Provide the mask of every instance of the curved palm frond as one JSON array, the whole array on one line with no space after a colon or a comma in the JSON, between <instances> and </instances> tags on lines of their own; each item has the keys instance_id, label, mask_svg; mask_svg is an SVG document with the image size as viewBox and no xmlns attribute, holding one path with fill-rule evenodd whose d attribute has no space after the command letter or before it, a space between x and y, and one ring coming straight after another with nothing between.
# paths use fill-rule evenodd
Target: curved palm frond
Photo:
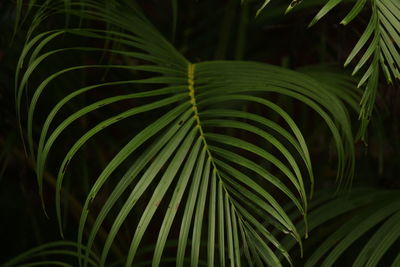
<instances>
[{"instance_id":1,"label":"curved palm frond","mask_svg":"<svg viewBox=\"0 0 400 267\"><path fill-rule=\"evenodd\" d=\"M353 76L361 69L366 69L357 86L360 87L366 84L364 93L360 103L361 134L364 135L374 107L378 86L380 66L388 82L391 83L393 79L400 79L400 15L400 5L398 1L394 0L370 0L372 14L369 22L364 32L348 57L344 65L347 66L358 55L362 55L354 69ZM360 0L355 3L352 9L348 14L340 23L347 26L363 9L368 0ZM314 18L310 24L312 26L336 6L342 2L342 0L329 0Z\"/></svg>"},{"instance_id":2,"label":"curved palm frond","mask_svg":"<svg viewBox=\"0 0 400 267\"><path fill-rule=\"evenodd\" d=\"M400 213L399 196L398 191L363 189L355 189L350 196L343 196L330 199L326 197L326 192L315 199L315 203L310 202L309 227L310 232L324 226L329 235L323 240L317 240L318 246L307 259L305 266L334 266L343 254L350 253L354 254L352 266L379 266L383 264L381 260L390 251L395 252L391 254L391 259L386 257L385 262L391 261L393 266L397 266L398 260L398 251L396 251L396 244L400 239ZM294 244L289 240L284 240L281 242L289 248ZM357 241L359 245L351 247ZM316 236L311 234L311 240ZM298 225L299 230L304 226ZM341 220L343 224L337 225Z\"/></svg>"},{"instance_id":3,"label":"curved palm frond","mask_svg":"<svg viewBox=\"0 0 400 267\"><path fill-rule=\"evenodd\" d=\"M306 220L308 199L314 182L311 162L306 142L294 119L283 108L273 102L274 94L284 95L310 107L324 120L332 133L338 153L338 179L345 184L350 182L354 166L353 137L348 113L341 99L321 82L303 74L264 64L252 62L212 61L193 64L184 58L148 21L135 5L114 3L106 6L96 1L75 2L71 1L64 12L75 18L102 22L113 27L107 30L81 27L53 30L36 35L27 42L21 56L16 75L17 87L16 95L18 112L21 122L23 95L31 95L27 112L27 132L29 149L35 162L40 194L43 200L43 173L52 150L61 135L67 133L72 123L108 105L115 105L124 100L137 100L129 108L103 120L81 135L73 144L69 144L58 170L56 192L56 210L61 234L61 192L65 175L74 157L82 147L103 130L124 121L142 114L162 114L142 128L138 129L101 172L87 194L79 224L77 244L85 244L86 252L78 246L79 261L84 266L91 264L88 260L99 230L107 218L111 221L110 229L102 248L99 265L104 267L110 250L123 224L133 211L138 217L127 255L126 266L132 266L143 238L157 215L162 214L151 266L159 266L167 241L173 231L173 224L179 224L179 236L175 258L178 266L183 266L189 246L191 263L196 267L202 254L207 256L207 263L211 266L218 262L223 267L227 262L241 266L241 246L245 249L246 260L257 265L269 264L281 266L280 255L291 261L287 250L261 221L268 217L268 223L300 244L302 237L277 198L279 194L290 200ZM37 105L51 85L67 73L90 68L97 69L138 71L146 73L146 77L97 83L73 89L54 105L41 127L37 139L34 129ZM28 85L41 63L53 57L75 51L110 55L127 59L124 63L67 66L49 75L34 88ZM56 123L61 111L66 112L66 105L79 96L90 92L122 85L129 93L108 97L82 107ZM116 171L125 167L128 161L129 166L105 200L95 217L94 224L88 224L88 216L101 191ZM66 47L56 41L63 36L76 36L114 43L113 47L80 46ZM146 196L150 196L139 214L137 205ZM280 125L270 118L272 114L284 123ZM205 239L207 243L205 251L200 245ZM141 63L128 64L134 59ZM159 208L165 202L167 209ZM252 136L251 140L242 136Z\"/></svg>"},{"instance_id":4,"label":"curved palm frond","mask_svg":"<svg viewBox=\"0 0 400 267\"><path fill-rule=\"evenodd\" d=\"M24 266L60 266L70 267L75 266L70 263L75 261L79 256L81 257L84 255L79 255L76 250L80 245L75 242L67 241L54 241L56 242L51 242L35 247L2 264L3 267ZM98 266L99 262L99 259L97 255L91 252L87 258L89 266ZM84 246L82 249L85 250Z\"/></svg>"},{"instance_id":5,"label":"curved palm frond","mask_svg":"<svg viewBox=\"0 0 400 267\"><path fill-rule=\"evenodd\" d=\"M329 90L357 113L360 111L359 102L362 96L362 90L357 87L357 79L348 74L343 72L336 68L328 65L311 65L307 66L304 66L296 70L302 73L309 75L313 78L324 84L325 88Z\"/></svg>"}]
</instances>

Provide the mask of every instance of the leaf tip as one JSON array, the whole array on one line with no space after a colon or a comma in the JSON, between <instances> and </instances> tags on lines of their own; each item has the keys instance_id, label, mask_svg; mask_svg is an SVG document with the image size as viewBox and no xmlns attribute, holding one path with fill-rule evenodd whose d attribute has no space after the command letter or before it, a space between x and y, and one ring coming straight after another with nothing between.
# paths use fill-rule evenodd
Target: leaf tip
<instances>
[{"instance_id":1,"label":"leaf tip","mask_svg":"<svg viewBox=\"0 0 400 267\"><path fill-rule=\"evenodd\" d=\"M307 28L310 28L315 25L318 20L314 18L308 25Z\"/></svg>"}]
</instances>

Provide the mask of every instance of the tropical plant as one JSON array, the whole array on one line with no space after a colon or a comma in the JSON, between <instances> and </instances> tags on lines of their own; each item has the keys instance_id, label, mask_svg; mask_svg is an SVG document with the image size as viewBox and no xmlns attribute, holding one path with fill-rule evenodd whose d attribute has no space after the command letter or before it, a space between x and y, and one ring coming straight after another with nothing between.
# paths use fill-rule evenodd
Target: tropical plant
<instances>
[{"instance_id":1,"label":"tropical plant","mask_svg":"<svg viewBox=\"0 0 400 267\"><path fill-rule=\"evenodd\" d=\"M355 182L360 188L352 189L354 173L358 178L363 173L355 164L359 157L354 143L361 137L367 143L367 127L372 115L379 84L380 67L390 83L400 78L400 3L396 0L357 1L342 22L345 26L363 13L366 6L372 17L346 61L345 65L360 57L352 75L365 67L365 72L358 80L342 70L324 65L286 67L252 61L244 61L249 19L257 14L259 21L282 19L282 3L241 1L232 0L227 4L214 60L193 60L187 33L180 34L180 16L186 4L170 0L171 22L166 27L162 20L156 28L145 13L147 1L51 1L17 0L15 7L15 26L11 42L23 44L16 64L15 79L16 120L30 164L34 168L43 211L49 218L56 218L61 239L70 240L45 243L6 262L3 266L41 266L46 265L75 266L199 266L280 266L284 265L329 266L338 263L360 266L375 266L381 263L397 266L400 262L400 201L397 190L382 189L372 182ZM241 10L234 60L225 60L229 49L230 31L236 10ZM313 11L322 1L294 1L283 6L287 13L302 9ZM310 23L314 25L342 0L329 0ZM323 170L328 164L336 177L336 196L328 185L330 177L323 177ZM322 158L328 162L328 153L337 157L336 163L312 164ZM1 158L10 153L9 145L4 147ZM384 128L372 125L372 133L379 132ZM318 140L323 152L315 152ZM166 3L155 3L162 9ZM384 121L384 114L375 121ZM171 39L161 32L171 33Z\"/></svg>"}]
</instances>

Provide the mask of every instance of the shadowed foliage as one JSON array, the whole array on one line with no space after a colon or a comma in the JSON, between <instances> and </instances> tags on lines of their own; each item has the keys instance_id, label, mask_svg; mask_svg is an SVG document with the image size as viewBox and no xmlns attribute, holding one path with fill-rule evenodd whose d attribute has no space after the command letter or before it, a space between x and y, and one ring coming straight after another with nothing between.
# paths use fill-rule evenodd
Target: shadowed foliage
<instances>
[{"instance_id":1,"label":"shadowed foliage","mask_svg":"<svg viewBox=\"0 0 400 267\"><path fill-rule=\"evenodd\" d=\"M384 109L385 99L378 96L378 89L385 86L383 76L392 86L398 84L400 61L400 5L397 0L343 1L230 1L218 3L210 1L132 1L18 0L7 5L7 12L1 15L12 17L7 29L7 63L10 80L3 85L8 98L15 99L15 114L5 107L9 133L1 134L0 174L10 175L10 157L35 172L25 176L37 179L35 209L49 218L49 231L36 227L37 240L29 243L39 245L5 262L3 266L297 266L333 266L374 266L399 264L400 201L394 176L398 149L398 130L398 122L389 115L391 107ZM333 43L327 31L306 33L321 39L310 47L299 37L300 47L291 47L291 54L278 54L286 47L279 42L280 33L272 32L270 38L257 37L259 32L283 25L282 33L288 33L298 17L307 16L300 26L327 27L335 14L331 10L338 5L351 9L340 23L364 31L353 42ZM351 75L331 62L346 65L358 61ZM369 158L363 155L367 143L372 147ZM349 50L349 55L340 56L339 49ZM318 56L307 54L307 49L318 52ZM18 134L23 143L17 146ZM220 22L220 30L212 25ZM215 9L215 15L205 15Z\"/></svg>"}]
</instances>

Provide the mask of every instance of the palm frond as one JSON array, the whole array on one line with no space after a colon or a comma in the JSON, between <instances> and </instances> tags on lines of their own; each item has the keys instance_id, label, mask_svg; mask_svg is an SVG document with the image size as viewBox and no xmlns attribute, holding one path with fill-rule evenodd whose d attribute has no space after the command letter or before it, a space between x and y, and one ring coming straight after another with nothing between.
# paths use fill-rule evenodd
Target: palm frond
<instances>
[{"instance_id":1,"label":"palm frond","mask_svg":"<svg viewBox=\"0 0 400 267\"><path fill-rule=\"evenodd\" d=\"M317 198L314 200L319 203L311 204L313 207L309 217L309 229L311 232L311 242L314 236L312 232L320 227L325 227L326 231L331 231L325 240L314 240L320 244L311 254L307 259L305 266L314 266L318 265L327 266L334 266L343 254L350 253L357 256L353 259L352 266L381 266L383 256L390 251L396 251L392 255L396 256L397 252L394 248L396 243L400 238L399 224L400 220L399 199L397 191L374 190L365 188L366 189L355 189L350 196L334 197L330 200L326 200L327 191L320 195L326 199L322 201ZM333 222L339 222L344 222L340 225L328 226ZM291 240L287 244L285 240L281 242L291 248ZM357 241L360 245L350 248ZM392 261L397 259L392 256ZM396 266L394 261L392 266Z\"/></svg>"},{"instance_id":2,"label":"palm frond","mask_svg":"<svg viewBox=\"0 0 400 267\"><path fill-rule=\"evenodd\" d=\"M77 242L86 246L86 252L79 245L77 254L81 264L86 267L99 230L107 218L112 222L102 249L99 266L106 266L110 249L129 214L135 213L138 217L127 255L126 266L132 265L152 222L162 212L163 216L153 254L152 266L159 266L174 223L180 226L176 258L177 266L184 266L187 251L190 247L190 261L194 266L199 263L201 255L206 254L209 265L230 263L237 266L242 263L240 247L246 247L246 259L259 265L270 264L280 266L280 254L290 263L291 259L286 249L261 221L268 217L268 224L301 244L302 236L277 198L277 192L292 202L307 222L308 199L313 189L314 182L312 166L305 139L291 115L272 101L274 94L282 95L296 100L314 110L325 122L332 133L338 153L338 181L346 186L350 183L354 166L353 136L348 111L340 98L322 83L305 74L255 62L212 61L193 64L187 60L152 26L135 5L116 3L107 7L96 1L72 2L63 10L73 18L103 22L112 27L105 30L79 27L53 30L39 34L28 41L21 55L16 75L17 87L16 96L18 113L22 122L23 95L33 95L29 100L27 114L27 132L29 149L35 162L40 194L43 200L43 174L52 149L63 134L67 133L72 123L94 111L100 111L105 105L114 105L123 100L137 100L134 105L115 115L103 119L80 136L67 150L58 169L56 192L56 209L59 226L62 234L61 192L65 175L79 150L103 130L117 124L123 127L123 121L144 114L161 114L142 128L133 132L129 140L116 154L98 176L87 195L79 223ZM140 71L146 73L146 77L98 83L70 89L62 99L58 101L47 115L38 135L34 130L37 103L53 83L67 73L89 68L98 69ZM141 64L100 64L67 66L49 75L35 88L29 83L41 63L52 57L76 51L99 54L107 53L113 56L137 60ZM60 111L67 112L65 106L82 94L122 84L129 94L117 94L81 107L56 124ZM117 44L112 48L100 48L86 45L66 47L56 41L63 36L77 36ZM94 214L92 207L106 184L117 171L128 165L98 212ZM271 113L285 123L281 126L270 118ZM93 224L88 223L89 212L96 216ZM137 206L148 195L142 210ZM203 240L207 240L206 250L200 246ZM165 202L166 210L159 208ZM250 140L243 135L255 137Z\"/></svg>"},{"instance_id":3,"label":"palm frond","mask_svg":"<svg viewBox=\"0 0 400 267\"><path fill-rule=\"evenodd\" d=\"M355 59L357 55L361 55L354 69L353 74L354 76L360 69L366 69L359 82L358 87L365 85L365 90L360 103L361 135L364 137L370 119L372 114L378 89L379 75L381 69L388 82L391 83L395 79L400 79L400 31L400 4L394 0L371 0L370 3L372 14L369 22L364 32L345 62L345 67ZM368 0L360 0L355 3L352 9L340 24L346 25L350 23L363 9ZM336 6L342 2L342 0L329 0L314 18L310 24L312 26Z\"/></svg>"},{"instance_id":4,"label":"palm frond","mask_svg":"<svg viewBox=\"0 0 400 267\"><path fill-rule=\"evenodd\" d=\"M327 65L311 65L307 66L304 66L296 70L302 73L309 75L313 78L324 84L324 86L351 108L358 114L360 110L359 103L361 99L363 91L357 87L357 79L349 74L347 73L343 73L340 69Z\"/></svg>"},{"instance_id":5,"label":"palm frond","mask_svg":"<svg viewBox=\"0 0 400 267\"><path fill-rule=\"evenodd\" d=\"M77 252L77 247L81 246L75 242L67 241L54 241L33 248L2 264L3 267L22 266L60 266L71 267L75 265L72 265L80 255ZM90 266L98 266L99 262L99 259L97 255L91 252L90 252L87 259Z\"/></svg>"}]
</instances>

